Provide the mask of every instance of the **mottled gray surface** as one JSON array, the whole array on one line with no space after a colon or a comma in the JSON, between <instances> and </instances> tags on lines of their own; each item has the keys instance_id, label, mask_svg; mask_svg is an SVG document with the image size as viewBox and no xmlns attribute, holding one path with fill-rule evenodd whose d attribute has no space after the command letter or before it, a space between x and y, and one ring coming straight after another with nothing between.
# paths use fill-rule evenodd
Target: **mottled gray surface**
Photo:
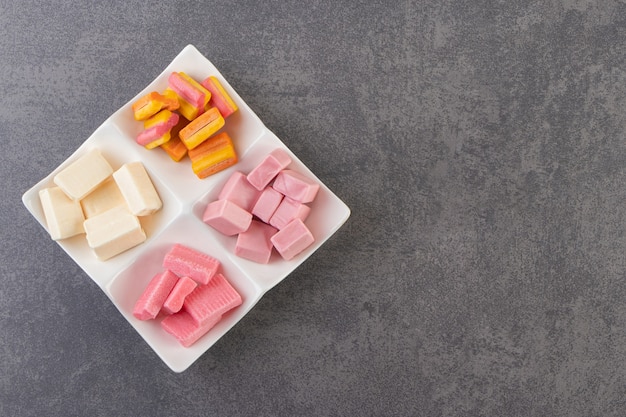
<instances>
[{"instance_id":1,"label":"mottled gray surface","mask_svg":"<svg viewBox=\"0 0 626 417\"><path fill-rule=\"evenodd\" d=\"M0 314L0 415L5 416L577 416L626 416L626 169L626 4L621 1L466 1L432 0L394 2L316 1L226 2L208 5L197 2L107 2L52 5L0 0L1 173L0 216L2 227ZM223 338L183 374L171 373L98 288L48 236L21 204L21 195L72 153L112 112L143 88L190 42L211 59L265 123L353 210L350 220L327 244L269 294Z\"/></svg>"}]
</instances>

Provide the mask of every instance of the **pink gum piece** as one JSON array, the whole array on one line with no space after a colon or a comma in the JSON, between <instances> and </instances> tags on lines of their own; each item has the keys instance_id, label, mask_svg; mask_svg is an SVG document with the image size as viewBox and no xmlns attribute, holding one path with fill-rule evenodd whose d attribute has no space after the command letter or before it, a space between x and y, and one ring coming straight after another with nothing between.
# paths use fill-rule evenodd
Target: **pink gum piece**
<instances>
[{"instance_id":1,"label":"pink gum piece","mask_svg":"<svg viewBox=\"0 0 626 417\"><path fill-rule=\"evenodd\" d=\"M251 212L253 207L257 200L260 194L260 192L249 183L245 175L239 171L235 171L229 178L218 195L218 200L228 200L234 203L246 211Z\"/></svg>"},{"instance_id":2,"label":"pink gum piece","mask_svg":"<svg viewBox=\"0 0 626 417\"><path fill-rule=\"evenodd\" d=\"M277 148L265 157L260 164L257 165L247 176L249 183L254 186L257 190L261 191L284 169L292 162L291 158L286 151L280 148Z\"/></svg>"},{"instance_id":3,"label":"pink gum piece","mask_svg":"<svg viewBox=\"0 0 626 417\"><path fill-rule=\"evenodd\" d=\"M222 274L218 273L207 285L200 285L190 294L185 299L183 306L184 311L190 314L194 321L201 327L206 321L211 321L243 303L240 295L230 284Z\"/></svg>"},{"instance_id":4,"label":"pink gum piece","mask_svg":"<svg viewBox=\"0 0 626 417\"><path fill-rule=\"evenodd\" d=\"M140 132L136 138L136 142L141 145L144 146L160 138L167 133L178 123L179 119L179 115L173 112L168 120L164 122L151 127Z\"/></svg>"},{"instance_id":5,"label":"pink gum piece","mask_svg":"<svg viewBox=\"0 0 626 417\"><path fill-rule=\"evenodd\" d=\"M158 314L172 289L178 281L178 276L168 270L155 274L136 303L133 310L133 315L140 320L154 319Z\"/></svg>"},{"instance_id":6,"label":"pink gum piece","mask_svg":"<svg viewBox=\"0 0 626 417\"><path fill-rule=\"evenodd\" d=\"M282 229L294 219L298 218L304 222L310 213L311 209L307 205L294 200L288 197L285 197L280 204L270 219L269 224L280 230Z\"/></svg>"},{"instance_id":7,"label":"pink gum piece","mask_svg":"<svg viewBox=\"0 0 626 417\"><path fill-rule=\"evenodd\" d=\"M247 230L252 220L252 214L243 209L236 204L228 200L217 200L208 204L203 215L203 221L221 233L227 236L232 236Z\"/></svg>"},{"instance_id":8,"label":"pink gum piece","mask_svg":"<svg viewBox=\"0 0 626 417\"><path fill-rule=\"evenodd\" d=\"M280 254L285 260L289 260L300 253L314 242L314 237L310 231L300 219L295 219L272 237L271 240L274 246Z\"/></svg>"},{"instance_id":9,"label":"pink gum piece","mask_svg":"<svg viewBox=\"0 0 626 417\"><path fill-rule=\"evenodd\" d=\"M194 280L199 284L206 284L214 278L220 265L218 260L210 256L180 244L175 244L165 256L163 260L163 267L170 270L179 276L186 276Z\"/></svg>"},{"instance_id":10,"label":"pink gum piece","mask_svg":"<svg viewBox=\"0 0 626 417\"><path fill-rule=\"evenodd\" d=\"M262 191L254 206L252 210L252 214L256 216L265 223L269 223L270 219L280 204L283 199L283 195L277 191L270 187L268 187Z\"/></svg>"},{"instance_id":11,"label":"pink gum piece","mask_svg":"<svg viewBox=\"0 0 626 417\"><path fill-rule=\"evenodd\" d=\"M193 106L197 108L204 108L204 102L205 94L197 89L186 80L177 73L172 71L168 79L168 83L169 87L177 93L182 98Z\"/></svg>"},{"instance_id":12,"label":"pink gum piece","mask_svg":"<svg viewBox=\"0 0 626 417\"><path fill-rule=\"evenodd\" d=\"M167 298L163 304L162 310L168 314L172 314L178 312L182 308L185 297L188 295L196 288L197 284L194 280L188 277L181 277L175 284Z\"/></svg>"},{"instance_id":13,"label":"pink gum piece","mask_svg":"<svg viewBox=\"0 0 626 417\"><path fill-rule=\"evenodd\" d=\"M238 235L235 250L235 254L240 257L262 264L267 264L271 256L273 245L270 238L277 232L277 229L265 223L253 219L248 230Z\"/></svg>"},{"instance_id":14,"label":"pink gum piece","mask_svg":"<svg viewBox=\"0 0 626 417\"><path fill-rule=\"evenodd\" d=\"M185 311L181 311L162 319L161 324L162 328L177 339L182 346L189 347L203 336L220 321L221 316L215 316L210 320L205 321L202 325L198 325L194 320L190 314Z\"/></svg>"},{"instance_id":15,"label":"pink gum piece","mask_svg":"<svg viewBox=\"0 0 626 417\"><path fill-rule=\"evenodd\" d=\"M319 189L319 184L298 172L291 170L282 170L277 176L272 187L284 195L302 203L307 203L313 201Z\"/></svg>"}]
</instances>

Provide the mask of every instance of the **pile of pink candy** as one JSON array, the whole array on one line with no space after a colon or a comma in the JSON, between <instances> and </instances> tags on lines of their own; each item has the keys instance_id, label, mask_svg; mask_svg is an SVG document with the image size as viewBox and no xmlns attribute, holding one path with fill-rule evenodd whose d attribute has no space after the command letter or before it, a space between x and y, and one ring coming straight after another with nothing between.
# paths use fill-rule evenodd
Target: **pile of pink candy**
<instances>
[{"instance_id":1,"label":"pile of pink candy","mask_svg":"<svg viewBox=\"0 0 626 417\"><path fill-rule=\"evenodd\" d=\"M166 254L163 260L163 271L154 275L135 304L133 314L136 318L143 321L156 319L160 321L161 327L173 336L185 347L189 347L218 323L226 313L242 304L241 296L220 271L221 263L209 255L180 244L175 244Z\"/></svg>"},{"instance_id":2,"label":"pile of pink candy","mask_svg":"<svg viewBox=\"0 0 626 417\"><path fill-rule=\"evenodd\" d=\"M226 236L237 236L235 255L266 265L269 261L274 247L284 260L290 260L311 245L315 240L305 221L311 210L309 205L315 198L320 187L318 183L298 172L287 168L292 161L287 152L280 147L271 152L253 169L246 175L239 171L235 171L226 182L216 200L208 204L203 215L203 221Z\"/></svg>"}]
</instances>

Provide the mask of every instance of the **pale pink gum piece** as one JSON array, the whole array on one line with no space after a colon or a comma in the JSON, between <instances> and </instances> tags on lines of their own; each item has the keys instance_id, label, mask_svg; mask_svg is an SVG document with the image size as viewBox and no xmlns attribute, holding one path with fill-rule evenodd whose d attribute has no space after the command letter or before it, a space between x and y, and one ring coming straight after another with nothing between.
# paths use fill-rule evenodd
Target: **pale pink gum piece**
<instances>
[{"instance_id":1,"label":"pale pink gum piece","mask_svg":"<svg viewBox=\"0 0 626 417\"><path fill-rule=\"evenodd\" d=\"M266 187L261 193L254 206L252 210L252 214L256 216L265 223L269 223L271 217L274 213L280 204L283 198L283 195L271 187Z\"/></svg>"},{"instance_id":2,"label":"pale pink gum piece","mask_svg":"<svg viewBox=\"0 0 626 417\"><path fill-rule=\"evenodd\" d=\"M240 207L249 212L251 212L253 207L257 200L260 194L260 191L253 187L248 181L245 175L241 172L235 171L229 178L218 195L218 200L228 200L236 204Z\"/></svg>"},{"instance_id":3,"label":"pale pink gum piece","mask_svg":"<svg viewBox=\"0 0 626 417\"><path fill-rule=\"evenodd\" d=\"M203 336L220 321L221 316L215 316L210 320L206 321L200 326L196 323L191 315L185 311L180 311L161 320L161 325L164 330L176 338L182 346L189 347Z\"/></svg>"},{"instance_id":4,"label":"pale pink gum piece","mask_svg":"<svg viewBox=\"0 0 626 417\"><path fill-rule=\"evenodd\" d=\"M170 270L179 276L186 276L194 280L199 284L206 284L213 279L220 266L220 262L216 259L210 256L180 244L175 244L165 256L163 260L163 267Z\"/></svg>"},{"instance_id":5,"label":"pale pink gum piece","mask_svg":"<svg viewBox=\"0 0 626 417\"><path fill-rule=\"evenodd\" d=\"M271 237L271 241L276 249L285 260L290 260L309 246L314 242L314 237L310 231L300 219L295 219L281 230Z\"/></svg>"},{"instance_id":6,"label":"pale pink gum piece","mask_svg":"<svg viewBox=\"0 0 626 417\"><path fill-rule=\"evenodd\" d=\"M261 163L256 166L247 176L249 183L254 186L257 190L261 191L284 169L292 162L291 158L286 151L280 148L277 148L266 156Z\"/></svg>"},{"instance_id":7,"label":"pale pink gum piece","mask_svg":"<svg viewBox=\"0 0 626 417\"><path fill-rule=\"evenodd\" d=\"M277 176L272 187L284 195L302 203L307 203L313 201L319 189L319 184L298 172L291 170L282 170Z\"/></svg>"},{"instance_id":8,"label":"pale pink gum piece","mask_svg":"<svg viewBox=\"0 0 626 417\"><path fill-rule=\"evenodd\" d=\"M183 310L190 314L197 325L201 326L208 321L211 321L243 303L239 293L235 290L220 272L206 285L200 285L186 297L183 306Z\"/></svg>"},{"instance_id":9,"label":"pale pink gum piece","mask_svg":"<svg viewBox=\"0 0 626 417\"><path fill-rule=\"evenodd\" d=\"M168 132L178 123L179 119L179 114L173 113L167 121L163 122L144 130L137 136L136 141L140 145L144 146L160 138Z\"/></svg>"},{"instance_id":10,"label":"pale pink gum piece","mask_svg":"<svg viewBox=\"0 0 626 417\"><path fill-rule=\"evenodd\" d=\"M181 277L175 284L167 298L163 304L162 309L166 314L173 314L177 312L182 308L185 297L191 293L196 288L197 284L194 280L188 277Z\"/></svg>"},{"instance_id":11,"label":"pale pink gum piece","mask_svg":"<svg viewBox=\"0 0 626 417\"><path fill-rule=\"evenodd\" d=\"M285 197L280 204L270 219L269 224L280 230L293 220L297 218L301 219L304 222L310 213L311 209L308 205L299 202L288 197Z\"/></svg>"},{"instance_id":12,"label":"pale pink gum piece","mask_svg":"<svg viewBox=\"0 0 626 417\"><path fill-rule=\"evenodd\" d=\"M235 250L235 254L240 257L262 264L267 264L271 256L273 245L270 238L279 230L261 221L253 220L248 230L238 235Z\"/></svg>"},{"instance_id":13,"label":"pale pink gum piece","mask_svg":"<svg viewBox=\"0 0 626 417\"><path fill-rule=\"evenodd\" d=\"M136 303L133 310L133 315L140 320L144 320L153 319L157 316L169 294L179 279L177 275L168 270L155 274Z\"/></svg>"},{"instance_id":14,"label":"pale pink gum piece","mask_svg":"<svg viewBox=\"0 0 626 417\"><path fill-rule=\"evenodd\" d=\"M169 87L173 90L186 101L196 108L204 108L204 102L205 94L193 86L176 72L172 72L168 79L168 83Z\"/></svg>"},{"instance_id":15,"label":"pale pink gum piece","mask_svg":"<svg viewBox=\"0 0 626 417\"><path fill-rule=\"evenodd\" d=\"M217 200L208 204L203 215L203 221L207 224L211 226L219 232L227 236L232 236L247 230L252 220L252 214L238 206L238 205L228 200Z\"/></svg>"}]
</instances>

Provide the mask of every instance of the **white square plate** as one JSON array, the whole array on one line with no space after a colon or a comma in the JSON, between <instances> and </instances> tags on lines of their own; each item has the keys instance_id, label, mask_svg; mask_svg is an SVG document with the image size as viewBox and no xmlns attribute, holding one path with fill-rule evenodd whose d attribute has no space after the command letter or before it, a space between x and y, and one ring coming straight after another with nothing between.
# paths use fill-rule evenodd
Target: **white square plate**
<instances>
[{"instance_id":1,"label":"white square plate","mask_svg":"<svg viewBox=\"0 0 626 417\"><path fill-rule=\"evenodd\" d=\"M125 163L138 160L144 164L163 202L163 208L154 215L140 218L148 238L144 243L106 261L98 261L87 245L84 234L57 242L67 253L108 296L121 313L166 364L175 372L184 371L245 315L265 293L286 277L313 253L344 224L350 214L350 209L293 154L276 135L269 131L220 73L215 66L192 45L188 45L181 52L152 83L112 115L63 163L25 193L22 198L24 205L41 225L47 227L38 195L39 190L54 185L53 178L59 171L92 148L98 148L115 170ZM274 251L269 264L260 264L235 256L233 250L237 238L224 236L202 222L202 214L207 203L214 200L225 182L234 171L248 172L271 151L279 147L285 149L293 159L289 168L299 171L320 183L320 191L311 206L311 213L306 222L317 241L290 261L285 261ZM182 71L199 81L210 75L216 76L240 109L227 119L224 128L233 140L240 160L236 165L202 180L198 179L193 172L188 158L178 163L172 161L166 153L159 149L147 150L133 140L143 127L132 116L132 103L150 91L164 91L169 74L174 71ZM223 273L242 296L243 304L225 315L223 319L203 337L187 349L163 330L157 320L141 321L131 315L135 302L154 274L162 270L162 257L176 242L206 253L221 261Z\"/></svg>"}]
</instances>

